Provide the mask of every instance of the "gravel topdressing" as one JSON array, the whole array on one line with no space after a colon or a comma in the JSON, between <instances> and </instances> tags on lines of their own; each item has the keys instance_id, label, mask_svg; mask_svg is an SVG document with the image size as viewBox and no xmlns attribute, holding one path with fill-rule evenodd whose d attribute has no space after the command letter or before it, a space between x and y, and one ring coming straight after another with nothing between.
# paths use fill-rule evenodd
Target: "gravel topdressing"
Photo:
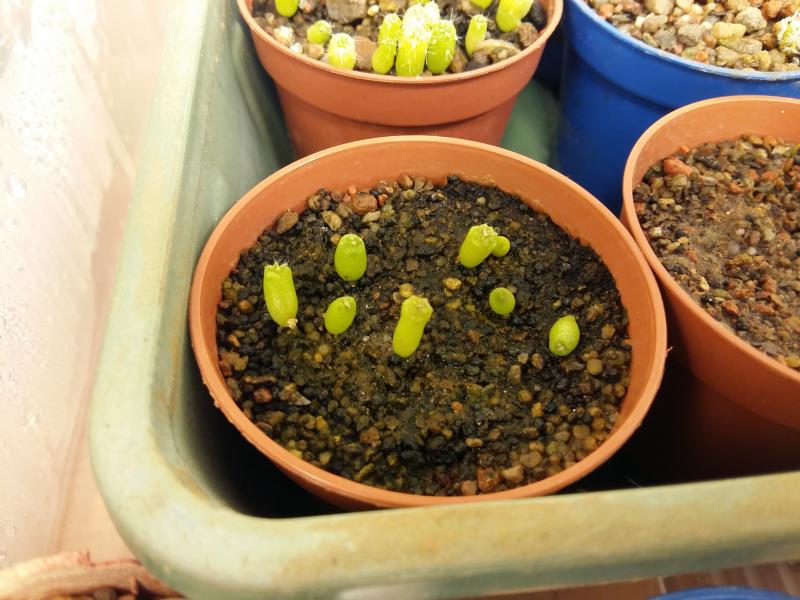
<instances>
[{"instance_id":1,"label":"gravel topdressing","mask_svg":"<svg viewBox=\"0 0 800 600\"><path fill-rule=\"evenodd\" d=\"M765 136L747 135L736 140L687 149L651 167L633 193L637 214L652 248L675 279L705 311L752 345L776 360L793 368L800 369L800 165L799 144Z\"/></svg>"},{"instance_id":2,"label":"gravel topdressing","mask_svg":"<svg viewBox=\"0 0 800 600\"><path fill-rule=\"evenodd\" d=\"M649 45L694 61L728 68L767 71L795 71L800 69L800 0L726 0L722 2L696 2L689 0L587 0L599 16L620 30ZM786 26L796 12L798 15L786 31Z\"/></svg>"}]
</instances>

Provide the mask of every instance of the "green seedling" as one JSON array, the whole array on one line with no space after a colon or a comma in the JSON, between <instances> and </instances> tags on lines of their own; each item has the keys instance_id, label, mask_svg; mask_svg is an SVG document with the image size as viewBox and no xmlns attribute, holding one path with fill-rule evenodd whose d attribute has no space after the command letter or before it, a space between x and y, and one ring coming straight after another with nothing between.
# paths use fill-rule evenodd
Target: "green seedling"
<instances>
[{"instance_id":1,"label":"green seedling","mask_svg":"<svg viewBox=\"0 0 800 600\"><path fill-rule=\"evenodd\" d=\"M445 20L441 20L431 25L431 37L426 56L426 63L429 70L434 74L441 74L447 69L452 61L455 54L456 36L456 30L454 25L451 21Z\"/></svg>"},{"instance_id":2,"label":"green seedling","mask_svg":"<svg viewBox=\"0 0 800 600\"><path fill-rule=\"evenodd\" d=\"M492 251L492 255L498 257L502 257L506 255L510 250L510 241L507 237L503 236L498 236L496 240L495 246Z\"/></svg>"},{"instance_id":3,"label":"green seedling","mask_svg":"<svg viewBox=\"0 0 800 600\"><path fill-rule=\"evenodd\" d=\"M385 16L379 28L378 32L377 41L378 45L385 44L397 44L400 38L402 29L403 21L396 13L390 13Z\"/></svg>"},{"instance_id":4,"label":"green seedling","mask_svg":"<svg viewBox=\"0 0 800 600\"><path fill-rule=\"evenodd\" d=\"M430 33L425 30L419 30L413 29L408 31L404 30L398 45L395 68L397 76L408 77L415 77L420 75L424 69L426 56L430 37Z\"/></svg>"},{"instance_id":5,"label":"green seedling","mask_svg":"<svg viewBox=\"0 0 800 600\"><path fill-rule=\"evenodd\" d=\"M337 335L342 333L348 329L352 323L356 315L357 307L356 301L353 297L347 296L343 296L332 301L329 305L324 315L324 323L327 331L333 335Z\"/></svg>"},{"instance_id":6,"label":"green seedling","mask_svg":"<svg viewBox=\"0 0 800 600\"><path fill-rule=\"evenodd\" d=\"M479 14L472 17L470 21L464 42L466 52L469 57L471 57L477 45L485 39L488 25L488 21L486 17Z\"/></svg>"},{"instance_id":7,"label":"green seedling","mask_svg":"<svg viewBox=\"0 0 800 600\"><path fill-rule=\"evenodd\" d=\"M314 44L325 45L330 39L332 35L332 27L330 23L324 20L318 20L307 29L306 34L307 41Z\"/></svg>"},{"instance_id":8,"label":"green seedling","mask_svg":"<svg viewBox=\"0 0 800 600\"><path fill-rule=\"evenodd\" d=\"M485 10L492 4L493 0L471 0L471 3L480 8L483 10Z\"/></svg>"},{"instance_id":9,"label":"green seedling","mask_svg":"<svg viewBox=\"0 0 800 600\"><path fill-rule=\"evenodd\" d=\"M393 349L394 353L404 358L411 356L418 348L426 325L429 321L433 313L433 309L426 298L413 295L402 302L400 316L393 334Z\"/></svg>"},{"instance_id":10,"label":"green seedling","mask_svg":"<svg viewBox=\"0 0 800 600\"><path fill-rule=\"evenodd\" d=\"M273 263L264 267L263 290L267 310L270 316L279 326L295 329L297 321L298 301L292 275L291 268L286 264Z\"/></svg>"},{"instance_id":11,"label":"green seedling","mask_svg":"<svg viewBox=\"0 0 800 600\"><path fill-rule=\"evenodd\" d=\"M552 353L557 356L566 356L572 352L578 345L580 338L580 330L577 321L573 315L567 315L557 320L550 329L549 336L549 348Z\"/></svg>"},{"instance_id":12,"label":"green seedling","mask_svg":"<svg viewBox=\"0 0 800 600\"><path fill-rule=\"evenodd\" d=\"M380 74L386 74L391 70L395 63L396 51L397 47L396 44L386 43L379 44L371 58L371 65L373 72Z\"/></svg>"},{"instance_id":13,"label":"green seedling","mask_svg":"<svg viewBox=\"0 0 800 600\"><path fill-rule=\"evenodd\" d=\"M356 63L356 53L355 42L352 37L344 33L337 33L332 36L328 45L327 52L327 62L333 66L348 70L352 70Z\"/></svg>"},{"instance_id":14,"label":"green seedling","mask_svg":"<svg viewBox=\"0 0 800 600\"><path fill-rule=\"evenodd\" d=\"M495 16L497 27L504 32L510 32L515 30L519 26L521 21L530 10L534 0L499 0L496 16Z\"/></svg>"},{"instance_id":15,"label":"green seedling","mask_svg":"<svg viewBox=\"0 0 800 600\"><path fill-rule=\"evenodd\" d=\"M489 297L489 303L492 310L499 315L506 315L512 312L515 306L515 298L513 293L508 289L504 287L499 287L491 290Z\"/></svg>"},{"instance_id":16,"label":"green seedling","mask_svg":"<svg viewBox=\"0 0 800 600\"><path fill-rule=\"evenodd\" d=\"M276 0L276 4L275 2L277 12L282 16L289 18L293 16L297 12L299 4L299 0Z\"/></svg>"},{"instance_id":17,"label":"green seedling","mask_svg":"<svg viewBox=\"0 0 800 600\"><path fill-rule=\"evenodd\" d=\"M474 268L484 261L494 250L498 236L495 230L487 224L472 226L467 233L459 251L459 259L462 265L468 268Z\"/></svg>"},{"instance_id":18,"label":"green seedling","mask_svg":"<svg viewBox=\"0 0 800 600\"><path fill-rule=\"evenodd\" d=\"M334 262L335 270L341 278L347 281L355 281L359 279L364 275L367 265L367 257L366 248L363 240L357 235L350 233L341 237L336 247L334 258Z\"/></svg>"}]
</instances>

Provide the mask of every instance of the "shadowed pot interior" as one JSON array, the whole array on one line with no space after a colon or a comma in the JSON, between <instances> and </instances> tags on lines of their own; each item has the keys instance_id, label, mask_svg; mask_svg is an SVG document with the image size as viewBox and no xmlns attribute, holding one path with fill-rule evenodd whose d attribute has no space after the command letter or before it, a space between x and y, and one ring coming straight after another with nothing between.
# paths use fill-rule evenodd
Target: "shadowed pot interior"
<instances>
[{"instance_id":1,"label":"shadowed pot interior","mask_svg":"<svg viewBox=\"0 0 800 600\"><path fill-rule=\"evenodd\" d=\"M635 214L633 191L649 167L676 152L683 144L691 149L704 143L735 139L744 134L769 135L795 143L800 142L800 100L765 96L733 96L702 101L677 110L660 119L642 135L631 152L624 174L622 218L658 278L665 300L676 372L683 372L683 381L671 384L672 393L683 395L678 402L658 399L657 406L662 433L653 435L652 443L666 452L668 447L677 453L687 452L686 459L699 476L724 475L759 472L800 466L800 373L770 358L740 338L712 317L679 286L652 250ZM663 435L667 430L673 432L671 438Z\"/></svg>"},{"instance_id":2,"label":"shadowed pot interior","mask_svg":"<svg viewBox=\"0 0 800 600\"><path fill-rule=\"evenodd\" d=\"M225 216L209 238L196 268L190 298L190 328L193 348L205 382L217 405L244 436L299 484L328 501L347 508L412 506L531 496L552 493L592 471L610 457L628 438L643 420L661 380L665 358L666 330L663 308L654 278L629 235L615 217L583 189L546 166L513 153L479 143L445 138L415 136L377 139L348 144L315 154L276 172L246 194ZM270 227L284 210L304 211L306 197L320 189L367 188L382 179L393 180L405 173L424 176L440 183L451 173L476 182L495 185L522 198L529 205L544 212L571 235L590 245L605 263L615 280L628 315L632 357L629 389L621 405L619 420L607 439L596 451L563 472L535 483L504 491L470 497L438 497L392 492L354 482L325 471L298 458L265 435L242 412L230 394L218 366L215 317L223 281L238 261L241 252L253 245L265 227Z\"/></svg>"},{"instance_id":3,"label":"shadowed pot interior","mask_svg":"<svg viewBox=\"0 0 800 600\"><path fill-rule=\"evenodd\" d=\"M252 0L238 0L239 11L250 29L259 60L275 82L293 145L299 157L342 143L373 137L403 134L422 134L441 135L499 144L517 96L536 70L545 45L560 21L563 7L562 0L543 0L549 22L531 46L511 58L472 71L428 77L408 78L340 69L306 56L293 53L265 32L255 21L251 13Z\"/></svg>"}]
</instances>

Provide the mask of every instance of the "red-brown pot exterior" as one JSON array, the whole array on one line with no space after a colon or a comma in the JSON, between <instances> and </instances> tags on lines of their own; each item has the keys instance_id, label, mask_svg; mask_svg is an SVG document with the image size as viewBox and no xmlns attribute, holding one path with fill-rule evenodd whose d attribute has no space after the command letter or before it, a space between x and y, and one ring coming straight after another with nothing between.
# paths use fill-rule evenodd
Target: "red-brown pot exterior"
<instances>
[{"instance_id":1,"label":"red-brown pot exterior","mask_svg":"<svg viewBox=\"0 0 800 600\"><path fill-rule=\"evenodd\" d=\"M633 200L633 190L650 166L674 153L683 145L693 148L703 143L734 139L744 134L768 135L796 142L800 141L800 100L760 96L737 96L712 99L692 104L672 112L658 121L643 134L631 152L624 174L622 220L630 231L657 277L666 301L671 344L680 359L685 362L692 373L723 397L776 424L800 431L800 373L770 358L742 340L705 312L675 281L653 252L636 217ZM734 422L744 429L749 426L746 418ZM718 423L708 422L703 425L708 430L718 427ZM794 452L800 450L797 437L794 441ZM764 443L768 446L772 440L765 438Z\"/></svg>"},{"instance_id":2,"label":"red-brown pot exterior","mask_svg":"<svg viewBox=\"0 0 800 600\"><path fill-rule=\"evenodd\" d=\"M495 64L468 72L430 77L406 78L338 69L323 62L295 54L277 42L256 24L250 10L253 0L238 0L239 9L250 29L259 59L276 84L292 141L299 157L342 143L379 136L409 134L432 134L452 136L495 144L499 143L516 97L535 72L546 42L560 21L564 0L545 0L544 6L548 14L548 24L533 44L518 55Z\"/></svg>"},{"instance_id":3,"label":"red-brown pot exterior","mask_svg":"<svg viewBox=\"0 0 800 600\"><path fill-rule=\"evenodd\" d=\"M534 496L551 493L583 477L608 459L640 425L661 382L666 350L666 326L662 303L653 274L619 221L585 190L551 169L519 155L479 143L447 138L415 136L368 140L337 147L300 160L273 174L246 194L221 220L206 244L195 271L190 298L190 328L192 343L203 378L216 404L245 437L303 487L330 502L348 508L416 506ZM268 437L246 418L231 396L219 370L215 332L217 305L221 297L221 283L238 261L240 253L252 245L264 228L271 226L285 209L305 210L305 198L322 188L344 189L351 185L366 189L380 179L393 180L402 174L423 175L441 183L450 174L497 186L524 199L529 204L548 213L557 224L592 247L603 260L615 278L630 319L629 334L633 351L630 386L621 407L619 419L608 439L591 455L561 473L538 482L506 491L470 497L433 497L386 491L338 477L297 458Z\"/></svg>"}]
</instances>

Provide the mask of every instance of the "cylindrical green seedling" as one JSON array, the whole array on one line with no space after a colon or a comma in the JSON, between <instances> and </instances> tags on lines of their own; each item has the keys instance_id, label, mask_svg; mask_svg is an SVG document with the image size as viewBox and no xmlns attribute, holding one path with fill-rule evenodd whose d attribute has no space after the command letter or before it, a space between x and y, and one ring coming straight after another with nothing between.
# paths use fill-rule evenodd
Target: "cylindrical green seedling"
<instances>
[{"instance_id":1,"label":"cylindrical green seedling","mask_svg":"<svg viewBox=\"0 0 800 600\"><path fill-rule=\"evenodd\" d=\"M277 12L281 15L288 18L292 17L296 13L298 9L299 4L299 0L276 0L275 4Z\"/></svg>"},{"instance_id":2,"label":"cylindrical green seedling","mask_svg":"<svg viewBox=\"0 0 800 600\"><path fill-rule=\"evenodd\" d=\"M385 16L379 28L378 32L377 41L378 45L390 43L396 46L400 38L403 20L395 13L390 13Z\"/></svg>"},{"instance_id":3,"label":"cylindrical green seedling","mask_svg":"<svg viewBox=\"0 0 800 600\"><path fill-rule=\"evenodd\" d=\"M551 328L549 334L549 348L552 353L558 356L565 356L571 353L578 345L580 338L580 330L574 315L567 315L557 320Z\"/></svg>"},{"instance_id":4,"label":"cylindrical green seedling","mask_svg":"<svg viewBox=\"0 0 800 600\"><path fill-rule=\"evenodd\" d=\"M345 33L337 33L332 36L328 45L327 52L327 60L329 64L343 69L352 70L356 62L356 53L355 42L352 37Z\"/></svg>"},{"instance_id":5,"label":"cylindrical green seedling","mask_svg":"<svg viewBox=\"0 0 800 600\"><path fill-rule=\"evenodd\" d=\"M454 25L451 21L445 20L441 20L431 26L431 37L426 56L426 63L432 74L441 74L448 68L455 54L456 36L456 30Z\"/></svg>"},{"instance_id":6,"label":"cylindrical green seedling","mask_svg":"<svg viewBox=\"0 0 800 600\"><path fill-rule=\"evenodd\" d=\"M507 237L503 236L498 236L496 240L495 246L492 251L492 255L498 257L502 257L509 253L510 247L510 241Z\"/></svg>"},{"instance_id":7,"label":"cylindrical green seedling","mask_svg":"<svg viewBox=\"0 0 800 600\"><path fill-rule=\"evenodd\" d=\"M337 245L334 257L334 263L335 269L341 278L347 281L355 281L359 279L364 275L367 265L367 257L366 248L363 240L356 234L349 233L342 236Z\"/></svg>"},{"instance_id":8,"label":"cylindrical green seedling","mask_svg":"<svg viewBox=\"0 0 800 600\"><path fill-rule=\"evenodd\" d=\"M530 10L534 0L499 0L498 6L495 19L498 27L501 31L506 32L514 31L519 25L522 19Z\"/></svg>"},{"instance_id":9,"label":"cylindrical green seedling","mask_svg":"<svg viewBox=\"0 0 800 600\"><path fill-rule=\"evenodd\" d=\"M506 315L512 312L515 306L515 298L513 293L508 289L504 287L497 287L490 292L489 299L489 303L492 310L499 315Z\"/></svg>"},{"instance_id":10,"label":"cylindrical green seedling","mask_svg":"<svg viewBox=\"0 0 800 600\"><path fill-rule=\"evenodd\" d=\"M472 17L470 21L464 42L466 52L469 57L471 57L477 45L484 40L487 32L488 21L486 17L479 14Z\"/></svg>"},{"instance_id":11,"label":"cylindrical green seedling","mask_svg":"<svg viewBox=\"0 0 800 600\"><path fill-rule=\"evenodd\" d=\"M421 74L424 68L426 55L430 36L428 32L420 30L404 30L399 42L395 66L397 76L410 77L415 77Z\"/></svg>"},{"instance_id":12,"label":"cylindrical green seedling","mask_svg":"<svg viewBox=\"0 0 800 600\"><path fill-rule=\"evenodd\" d=\"M332 35L332 27L330 23L324 20L318 20L307 29L306 34L307 42L315 44L324 45L328 42Z\"/></svg>"},{"instance_id":13,"label":"cylindrical green seedling","mask_svg":"<svg viewBox=\"0 0 800 600\"><path fill-rule=\"evenodd\" d=\"M394 353L404 358L413 354L419 346L425 327L433 313L433 309L426 298L413 295L402 302L400 316L393 334L393 349Z\"/></svg>"},{"instance_id":14,"label":"cylindrical green seedling","mask_svg":"<svg viewBox=\"0 0 800 600\"><path fill-rule=\"evenodd\" d=\"M426 24L429 28L440 20L440 10L438 5L435 1L431 0L423 5L425 17Z\"/></svg>"},{"instance_id":15,"label":"cylindrical green seedling","mask_svg":"<svg viewBox=\"0 0 800 600\"><path fill-rule=\"evenodd\" d=\"M271 318L281 327L295 328L297 321L298 301L294 285L291 268L286 264L273 263L264 267L263 289L266 307Z\"/></svg>"},{"instance_id":16,"label":"cylindrical green seedling","mask_svg":"<svg viewBox=\"0 0 800 600\"><path fill-rule=\"evenodd\" d=\"M332 301L329 305L324 315L324 323L328 332L335 335L341 334L349 328L353 321L356 315L357 307L356 301L353 297L347 296L343 296Z\"/></svg>"},{"instance_id":17,"label":"cylindrical green seedling","mask_svg":"<svg viewBox=\"0 0 800 600\"><path fill-rule=\"evenodd\" d=\"M471 0L471 3L477 6L483 10L485 10L491 5L493 0Z\"/></svg>"},{"instance_id":18,"label":"cylindrical green seedling","mask_svg":"<svg viewBox=\"0 0 800 600\"><path fill-rule=\"evenodd\" d=\"M423 30L427 28L429 14L426 10L424 4L415 4L415 5L408 7L403 16L402 23L402 31L405 32Z\"/></svg>"},{"instance_id":19,"label":"cylindrical green seedling","mask_svg":"<svg viewBox=\"0 0 800 600\"><path fill-rule=\"evenodd\" d=\"M494 229L485 223L480 225L472 226L467 233L461 246L459 252L459 258L462 265L468 268L475 267L485 260L492 252L495 247L498 235Z\"/></svg>"},{"instance_id":20,"label":"cylindrical green seedling","mask_svg":"<svg viewBox=\"0 0 800 600\"><path fill-rule=\"evenodd\" d=\"M387 74L392 68L394 66L396 54L396 43L380 43L373 53L371 59L371 65L373 72L380 74Z\"/></svg>"}]
</instances>

